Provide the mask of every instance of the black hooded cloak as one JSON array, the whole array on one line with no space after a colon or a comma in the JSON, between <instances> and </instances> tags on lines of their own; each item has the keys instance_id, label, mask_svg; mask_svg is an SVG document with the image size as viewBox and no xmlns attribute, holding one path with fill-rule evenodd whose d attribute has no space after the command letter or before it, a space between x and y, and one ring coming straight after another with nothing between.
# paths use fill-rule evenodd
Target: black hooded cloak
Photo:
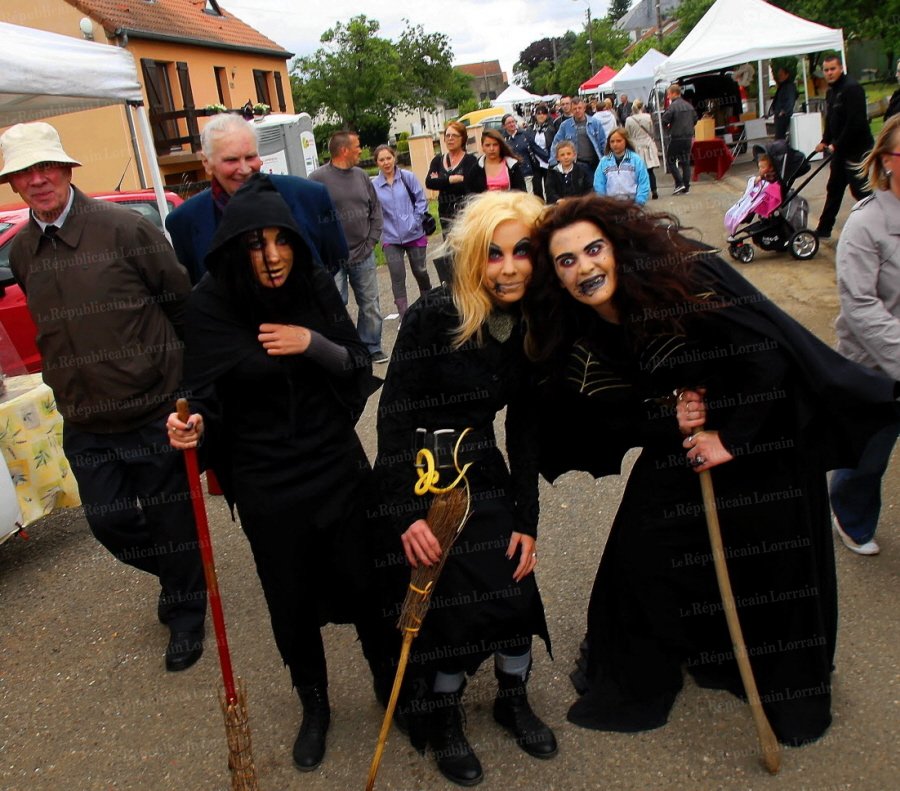
<instances>
[{"instance_id":1,"label":"black hooded cloak","mask_svg":"<svg viewBox=\"0 0 900 791\"><path fill-rule=\"evenodd\" d=\"M683 667L702 685L743 694L716 582L698 477L686 464L672 404L663 400L675 387L707 387L708 428L716 430L735 459L712 470L725 550L741 623L764 708L779 740L796 744L820 737L830 723L830 679L837 629L837 593L825 471L837 465L852 466L871 432L896 414L894 383L840 357L779 309L717 257L702 254L694 266L703 301L682 304L684 335L657 336L638 349L628 327L589 316L562 369L544 391L542 469L550 479L567 469L585 469L597 475L617 472L623 450L634 444L644 448L632 470L599 567L589 606L587 651L573 680L582 696L570 709L569 720L584 727L616 731L638 731L662 726L682 684Z\"/></svg>"},{"instance_id":2,"label":"black hooded cloak","mask_svg":"<svg viewBox=\"0 0 900 791\"><path fill-rule=\"evenodd\" d=\"M193 410L205 415L206 432L202 449L207 465L216 472L230 505L236 506L253 551L270 610L276 641L297 687L319 682L325 666L317 627L326 622L357 621L358 602L366 585L368 562L362 510L371 469L354 427L374 384L367 349L360 340L330 276L313 263L312 247L267 176L257 175L236 192L228 204L206 260L207 272L189 297L186 318L185 386ZM344 363L334 371L303 354L271 357L258 340L259 325L266 322L301 325L348 351ZM263 288L253 275L245 240L248 232L268 227L284 228L290 235L295 259L285 284L278 288Z\"/></svg>"}]
</instances>

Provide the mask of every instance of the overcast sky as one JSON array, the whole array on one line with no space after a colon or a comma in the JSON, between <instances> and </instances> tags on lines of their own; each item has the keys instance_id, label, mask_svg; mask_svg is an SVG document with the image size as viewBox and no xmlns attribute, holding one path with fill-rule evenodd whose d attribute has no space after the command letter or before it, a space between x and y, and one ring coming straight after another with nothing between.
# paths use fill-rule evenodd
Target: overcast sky
<instances>
[{"instance_id":1,"label":"overcast sky","mask_svg":"<svg viewBox=\"0 0 900 791\"><path fill-rule=\"evenodd\" d=\"M587 0L414 0L408 3L394 3L372 0L305 0L302 4L290 5L282 0L221 0L224 8L298 56L312 54L320 45L320 35L338 21L345 22L351 17L362 14L381 23L380 35L395 40L404 28L403 18L408 18L412 24L421 24L427 33L442 32L449 36L456 64L498 59L511 82L513 66L520 52L533 42L542 38L561 35L568 30L584 30ZM609 0L590 0L591 15L598 18L606 14Z\"/></svg>"}]
</instances>

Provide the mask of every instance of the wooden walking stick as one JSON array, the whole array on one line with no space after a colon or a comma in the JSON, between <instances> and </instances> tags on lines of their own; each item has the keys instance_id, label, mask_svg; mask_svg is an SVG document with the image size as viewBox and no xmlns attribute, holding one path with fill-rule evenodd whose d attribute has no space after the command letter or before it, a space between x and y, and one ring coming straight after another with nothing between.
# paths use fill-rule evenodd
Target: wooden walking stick
<instances>
[{"instance_id":1,"label":"wooden walking stick","mask_svg":"<svg viewBox=\"0 0 900 791\"><path fill-rule=\"evenodd\" d=\"M441 547L441 554L438 562L429 567L419 564L413 570L398 622L403 638L396 674L367 780L366 791L373 790L408 662L411 645L417 635L427 613L432 593L454 542L464 527L470 512L470 496L468 482L465 475L471 463L459 467L458 452L463 439L470 429L461 432L454 449L454 464L458 474L456 479L446 487L438 488L439 474L435 468L434 457L428 449L420 449L415 460L419 478L414 489L418 496L432 492L435 496L425 519Z\"/></svg>"},{"instance_id":2,"label":"wooden walking stick","mask_svg":"<svg viewBox=\"0 0 900 791\"><path fill-rule=\"evenodd\" d=\"M207 518L202 490L196 448L184 449L185 461L208 595L216 637L216 642L224 687L224 694L218 697L224 716L229 753L228 765L231 776L231 791L258 791L258 778L253 756L245 689L239 677L236 684L233 673ZM179 421L188 422L190 415L187 399L180 398L175 405Z\"/></svg>"},{"instance_id":3,"label":"wooden walking stick","mask_svg":"<svg viewBox=\"0 0 900 791\"><path fill-rule=\"evenodd\" d=\"M760 746L762 764L770 774L776 774L780 770L781 758L780 747L762 706L743 636L728 572L711 475L709 469L699 473L704 508L716 575L728 627L743 686L749 703ZM694 437L704 429L699 426L691 432Z\"/></svg>"}]
</instances>

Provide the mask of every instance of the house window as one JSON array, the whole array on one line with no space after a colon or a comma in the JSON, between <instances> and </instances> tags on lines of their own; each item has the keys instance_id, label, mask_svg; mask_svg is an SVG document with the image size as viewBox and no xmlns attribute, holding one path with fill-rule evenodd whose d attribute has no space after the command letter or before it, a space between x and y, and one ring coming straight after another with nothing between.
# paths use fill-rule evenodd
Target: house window
<instances>
[{"instance_id":1,"label":"house window","mask_svg":"<svg viewBox=\"0 0 900 791\"><path fill-rule=\"evenodd\" d=\"M174 113L175 109L169 73L171 63L142 58L141 62L148 99L150 119L157 151L161 153L167 153L173 146L172 141L179 137L177 122L170 114Z\"/></svg>"},{"instance_id":2,"label":"house window","mask_svg":"<svg viewBox=\"0 0 900 791\"><path fill-rule=\"evenodd\" d=\"M219 103L228 108L232 106L230 90L226 68L215 66L214 70L218 99Z\"/></svg>"},{"instance_id":3,"label":"house window","mask_svg":"<svg viewBox=\"0 0 900 791\"><path fill-rule=\"evenodd\" d=\"M216 1L214 0L206 0L205 5L203 9L204 13L216 16L223 16L223 15Z\"/></svg>"},{"instance_id":4,"label":"house window","mask_svg":"<svg viewBox=\"0 0 900 791\"><path fill-rule=\"evenodd\" d=\"M181 105L184 112L183 116L187 141L183 136L177 143L179 149L182 142L190 142L192 151L199 150L199 131L189 72L188 62L176 62L176 67L181 95Z\"/></svg>"},{"instance_id":5,"label":"house window","mask_svg":"<svg viewBox=\"0 0 900 791\"><path fill-rule=\"evenodd\" d=\"M272 107L272 103L269 89L268 76L271 72L253 69L253 74L257 97L258 102Z\"/></svg>"},{"instance_id":6,"label":"house window","mask_svg":"<svg viewBox=\"0 0 900 791\"><path fill-rule=\"evenodd\" d=\"M285 96L281 77L281 73L277 71L273 73L274 77L279 112L285 113L287 108L285 100Z\"/></svg>"}]
</instances>

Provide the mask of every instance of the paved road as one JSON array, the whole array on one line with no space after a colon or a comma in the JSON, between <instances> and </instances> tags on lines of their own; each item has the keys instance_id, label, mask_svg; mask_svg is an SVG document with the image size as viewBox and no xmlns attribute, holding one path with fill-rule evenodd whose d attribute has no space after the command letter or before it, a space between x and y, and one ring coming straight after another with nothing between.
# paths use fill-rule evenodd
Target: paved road
<instances>
[{"instance_id":1,"label":"paved road","mask_svg":"<svg viewBox=\"0 0 900 791\"><path fill-rule=\"evenodd\" d=\"M688 679L666 727L649 733L626 735L585 731L566 723L565 713L574 696L567 675L584 629L584 611L593 577L625 480L619 477L595 481L583 474L568 475L555 488L542 484L541 563L538 572L553 639L555 662L539 650L530 691L536 707L555 728L562 747L556 760L539 762L522 754L492 721L490 710L494 682L490 668L483 668L467 691L468 733L486 768L483 789L736 790L881 791L895 786L898 769L897 669L900 640L896 603L900 548L897 536L900 490L896 458L887 482L878 558L859 558L837 547L841 618L834 688L834 724L824 739L806 748L786 751L780 776L768 777L755 760L755 735L747 708L726 693L700 690ZM167 675L161 668L167 633L155 620L155 582L114 560L92 540L79 510L56 514L31 527L32 541L13 540L0 549L0 787L9 791L194 791L229 788L224 730L216 698L220 683L212 639L202 660L188 672ZM326 761L318 772L302 775L292 768L289 752L299 720L299 707L272 641L267 614L246 542L219 497L208 501L235 666L248 687L255 755L264 790L362 788L380 722L359 649L348 627L330 627L326 634L334 715ZM764 252L742 271L814 332L831 342L836 305L832 243L825 243L819 257L805 264ZM745 166L718 183L704 176L687 197L672 198L667 185L653 206L673 211L713 245L722 242L721 215L742 191L749 168ZM453 788L397 735L388 746L377 788L404 790ZM374 400L359 425L369 455L374 455ZM808 189L815 219L823 201L824 173ZM379 272L384 305L391 305L387 272ZM393 343L397 321L387 321L386 348Z\"/></svg>"}]
</instances>

